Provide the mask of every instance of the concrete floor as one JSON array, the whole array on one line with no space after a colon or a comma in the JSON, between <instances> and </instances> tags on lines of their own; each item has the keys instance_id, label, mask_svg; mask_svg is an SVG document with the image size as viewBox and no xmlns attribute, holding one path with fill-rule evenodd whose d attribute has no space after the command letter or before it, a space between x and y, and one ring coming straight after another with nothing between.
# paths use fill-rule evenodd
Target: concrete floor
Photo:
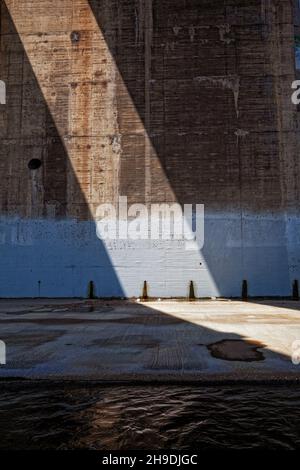
<instances>
[{"instance_id":1,"label":"concrete floor","mask_svg":"<svg viewBox=\"0 0 300 470\"><path fill-rule=\"evenodd\" d=\"M93 379L103 381L176 381L300 379L300 367L293 364L291 359L293 342L300 339L300 303L289 301L242 302L236 301L199 301L195 302L169 301L143 303L124 301L27 300L26 300L0 300L0 339L7 344L7 364L0 366L0 377L42 379Z\"/></svg>"}]
</instances>

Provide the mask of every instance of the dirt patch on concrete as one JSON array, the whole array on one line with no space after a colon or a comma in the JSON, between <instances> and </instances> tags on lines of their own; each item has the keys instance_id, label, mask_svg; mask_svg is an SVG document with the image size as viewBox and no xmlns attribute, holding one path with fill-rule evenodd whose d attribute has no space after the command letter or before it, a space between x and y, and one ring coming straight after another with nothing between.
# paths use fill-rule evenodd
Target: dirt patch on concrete
<instances>
[{"instance_id":1,"label":"dirt patch on concrete","mask_svg":"<svg viewBox=\"0 0 300 470\"><path fill-rule=\"evenodd\" d=\"M254 362L263 361L265 358L263 354L259 349L262 349L266 347L264 344L257 341L245 340L224 340L207 346L213 357L224 360L229 361L233 361Z\"/></svg>"}]
</instances>

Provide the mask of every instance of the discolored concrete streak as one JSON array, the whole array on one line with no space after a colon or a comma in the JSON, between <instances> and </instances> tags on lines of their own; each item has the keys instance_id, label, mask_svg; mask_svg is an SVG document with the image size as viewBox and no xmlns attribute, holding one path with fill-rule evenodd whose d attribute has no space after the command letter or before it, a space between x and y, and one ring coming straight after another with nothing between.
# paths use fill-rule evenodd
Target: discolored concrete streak
<instances>
[{"instance_id":1,"label":"discolored concrete streak","mask_svg":"<svg viewBox=\"0 0 300 470\"><path fill-rule=\"evenodd\" d=\"M142 303L132 301L2 300L0 304L0 339L6 343L8 364L0 366L0 378L10 378L121 381L137 382L150 381L264 380L300 379L300 367L292 363L292 356L295 351L295 341L300 340L300 303L291 301L245 302L221 300L188 302L182 301L154 301Z\"/></svg>"}]
</instances>

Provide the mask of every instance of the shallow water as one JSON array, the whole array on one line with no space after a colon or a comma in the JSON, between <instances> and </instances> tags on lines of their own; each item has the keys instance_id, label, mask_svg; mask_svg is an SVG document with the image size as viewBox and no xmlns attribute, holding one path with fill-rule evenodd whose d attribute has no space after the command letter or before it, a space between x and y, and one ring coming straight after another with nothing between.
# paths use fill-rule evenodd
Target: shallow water
<instances>
[{"instance_id":1,"label":"shallow water","mask_svg":"<svg viewBox=\"0 0 300 470\"><path fill-rule=\"evenodd\" d=\"M47 385L34 385L23 383L2 383L0 399L0 449L75 449L130 450L144 449L151 450L170 449L174 450L203 449L253 448L290 449L300 448L300 430L299 421L300 391L297 386L208 386L204 387L178 386L117 386Z\"/></svg>"}]
</instances>

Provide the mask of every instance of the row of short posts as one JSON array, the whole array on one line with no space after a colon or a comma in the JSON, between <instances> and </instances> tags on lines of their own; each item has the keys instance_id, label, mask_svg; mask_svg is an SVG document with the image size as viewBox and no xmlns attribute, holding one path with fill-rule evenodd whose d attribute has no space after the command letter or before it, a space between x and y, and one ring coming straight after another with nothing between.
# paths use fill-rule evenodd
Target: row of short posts
<instances>
[{"instance_id":1,"label":"row of short posts","mask_svg":"<svg viewBox=\"0 0 300 470\"><path fill-rule=\"evenodd\" d=\"M296 301L300 301L299 288L299 280L294 280L292 288L292 299ZM242 300L247 301L249 298L248 280L243 280L242 285L242 290L241 294ZM195 288L194 281L190 281L189 287L189 291L188 300L191 301L196 301ZM88 299L96 299L94 282L90 281L88 285ZM142 296L142 300L145 301L149 300L148 287L148 282L144 280L143 287Z\"/></svg>"},{"instance_id":2,"label":"row of short posts","mask_svg":"<svg viewBox=\"0 0 300 470\"><path fill-rule=\"evenodd\" d=\"M299 282L300 281L296 280L293 282L292 293L292 299L296 301L300 301L299 288ZM241 296L242 300L247 301L249 298L248 280L243 280L242 285L242 289ZM190 281L189 287L189 291L188 300L191 301L195 301L196 299L194 282ZM144 300L145 301L149 299L148 290L148 285L147 281L144 281L143 288L142 300Z\"/></svg>"},{"instance_id":3,"label":"row of short posts","mask_svg":"<svg viewBox=\"0 0 300 470\"><path fill-rule=\"evenodd\" d=\"M292 287L292 300L296 301L300 301L299 286L299 280L294 280ZM87 298L91 300L97 299L94 282L90 281L88 284ZM242 285L242 289L241 296L242 300L247 301L249 298L248 280L243 280ZM191 301L196 301L195 288L194 281L190 281L189 285L189 289L188 300ZM148 287L148 282L144 281L143 285L142 296L141 300L145 301L149 300ZM41 285L41 281L38 281L39 293L39 297L40 295Z\"/></svg>"}]
</instances>

